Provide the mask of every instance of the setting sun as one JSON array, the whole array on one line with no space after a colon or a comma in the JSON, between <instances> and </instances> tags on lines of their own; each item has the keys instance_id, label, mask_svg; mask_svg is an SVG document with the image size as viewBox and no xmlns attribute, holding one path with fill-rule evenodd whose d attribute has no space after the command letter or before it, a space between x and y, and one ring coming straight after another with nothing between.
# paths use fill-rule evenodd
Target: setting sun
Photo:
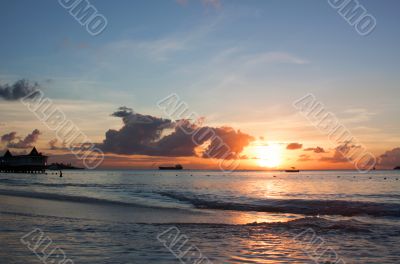
<instances>
[{"instance_id":1,"label":"setting sun","mask_svg":"<svg viewBox=\"0 0 400 264\"><path fill-rule=\"evenodd\" d=\"M278 167L282 162L282 150L280 145L278 144L270 144L266 146L257 146L256 149L256 156L258 159L258 165L262 167L266 167L273 168Z\"/></svg>"}]
</instances>

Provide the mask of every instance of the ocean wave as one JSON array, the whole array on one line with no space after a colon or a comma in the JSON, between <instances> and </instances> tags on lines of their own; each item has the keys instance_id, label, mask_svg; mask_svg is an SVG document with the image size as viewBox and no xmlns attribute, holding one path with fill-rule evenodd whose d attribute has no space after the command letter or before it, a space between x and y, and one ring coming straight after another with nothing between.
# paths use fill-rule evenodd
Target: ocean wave
<instances>
[{"instance_id":1,"label":"ocean wave","mask_svg":"<svg viewBox=\"0 0 400 264\"><path fill-rule=\"evenodd\" d=\"M385 193L373 194L363 193L365 194L359 193L331 193L317 194L309 193L306 195L311 196L318 196L329 197L350 198L355 198L353 197L361 198L386 199L388 198L393 199L400 199L400 194ZM288 193L284 195L288 196L286 197L304 197L304 193Z\"/></svg>"},{"instance_id":2,"label":"ocean wave","mask_svg":"<svg viewBox=\"0 0 400 264\"><path fill-rule=\"evenodd\" d=\"M210 228L216 230L223 230L232 234L236 231L241 230L245 230L250 234L277 233L281 235L286 235L293 236L311 230L317 234L322 233L325 235L332 234L364 234L374 236L379 233L389 237L400 237L400 226L398 225L384 223L374 224L352 219L344 220L338 220L328 219L321 217L305 217L283 222L268 222L241 224L202 222L170 222L166 223L150 222L147 223L141 222L134 223L122 221L112 221L112 223L117 223L129 226L135 225L152 226L175 226L179 228L187 228L194 229L198 228L202 230ZM78 231L84 231L97 232L92 227L99 224L103 226L103 224L110 223L108 220L80 218L68 216L56 216L44 215L33 213L0 211L3 216L8 215L12 217L45 218L46 220L61 221L77 222L81 223L84 220L93 224L80 227Z\"/></svg>"},{"instance_id":3,"label":"ocean wave","mask_svg":"<svg viewBox=\"0 0 400 264\"><path fill-rule=\"evenodd\" d=\"M246 201L246 203L238 202L233 202L222 199L214 199L216 200L201 198L195 195L191 195L168 192L160 192L161 195L178 200L178 201L190 203L197 208L202 209L230 210L237 211L254 211L261 212L286 213L308 215L330 215L353 216L361 216L365 215L377 217L400 217L400 205L391 203L380 203L356 201L332 200L314 200L292 199L271 199Z\"/></svg>"},{"instance_id":4,"label":"ocean wave","mask_svg":"<svg viewBox=\"0 0 400 264\"><path fill-rule=\"evenodd\" d=\"M186 228L194 228L198 227L205 228L250 228L255 231L259 231L262 230L270 232L278 232L290 230L299 230L303 231L306 229L311 229L317 232L342 231L348 233L370 233L377 227L381 230L386 229L390 229L392 234L398 236L400 233L400 229L398 226L386 225L381 224L378 226L360 221L356 220L331 220L320 217L305 217L285 222L266 222L258 223L240 224L218 223L196 222L190 222L184 223L180 222L158 223L135 223L117 222L122 224L131 225L133 224L138 225L165 226L174 226ZM65 217L44 215L33 213L12 212L2 211L1 214L5 215L27 217L52 219L62 221L66 220L71 221L80 221L85 218ZM101 220L85 219L86 221L97 222L106 222L108 221Z\"/></svg>"},{"instance_id":5,"label":"ocean wave","mask_svg":"<svg viewBox=\"0 0 400 264\"><path fill-rule=\"evenodd\" d=\"M292 220L276 222L257 222L245 224L232 224L198 223L180 223L156 224L157 225L172 225L180 227L197 228L195 227L214 228L230 228L230 232L232 233L239 228L245 228L250 234L277 233L281 235L285 235L294 236L311 230L317 234L322 234L326 235L331 234L343 234L347 235L352 234L358 235L359 234L375 236L377 233L384 234L388 237L394 237L398 238L400 235L400 228L399 224L385 223L380 222L379 224L366 222L353 219L338 220L324 218L322 217L308 216Z\"/></svg>"},{"instance_id":6,"label":"ocean wave","mask_svg":"<svg viewBox=\"0 0 400 264\"><path fill-rule=\"evenodd\" d=\"M0 184L15 186L31 186L50 187L59 188L70 187L91 188L97 188L114 189L123 187L130 186L138 187L145 186L144 184L108 184L86 183L52 183L32 182L24 180L12 179L0 179Z\"/></svg>"},{"instance_id":7,"label":"ocean wave","mask_svg":"<svg viewBox=\"0 0 400 264\"><path fill-rule=\"evenodd\" d=\"M300 230L309 229L322 232L337 231L349 233L371 233L376 226L375 225L352 219L346 220L332 220L321 217L306 217L293 220L287 222L267 223L259 223L247 224L247 226L256 226L272 228L296 229ZM384 226L379 225L381 229Z\"/></svg>"},{"instance_id":8,"label":"ocean wave","mask_svg":"<svg viewBox=\"0 0 400 264\"><path fill-rule=\"evenodd\" d=\"M73 202L82 203L94 204L115 205L131 207L142 207L149 208L166 209L168 208L147 205L136 203L126 202L99 198L83 196L67 195L51 193L35 192L24 191L10 190L0 190L0 195L19 197L32 198L48 200L59 201Z\"/></svg>"}]
</instances>

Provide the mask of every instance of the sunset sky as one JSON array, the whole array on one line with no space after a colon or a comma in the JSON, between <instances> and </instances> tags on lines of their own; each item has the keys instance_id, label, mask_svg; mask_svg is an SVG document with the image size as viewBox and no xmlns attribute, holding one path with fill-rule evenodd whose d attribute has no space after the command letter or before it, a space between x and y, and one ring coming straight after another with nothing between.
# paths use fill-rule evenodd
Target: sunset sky
<instances>
[{"instance_id":1,"label":"sunset sky","mask_svg":"<svg viewBox=\"0 0 400 264\"><path fill-rule=\"evenodd\" d=\"M101 168L153 168L159 165L181 163L186 168L218 168L218 159L211 159L201 155L213 142L202 141L200 147L181 133L173 117L167 115L156 103L174 93L187 105L188 110L204 118L201 129L209 128L226 141L240 161L239 169L283 169L294 167L301 169L354 169L354 165L337 154L338 142L333 142L293 106L294 101L312 93L351 133L357 141L377 157L377 168L392 168L400 165L400 74L400 18L399 14L400 2L396 0L363 0L359 1L377 20L376 28L367 36L361 36L327 1L313 0L296 1L274 0L231 1L205 0L112 1L102 0L89 1L109 22L101 34L93 36L57 1L8 0L0 3L0 154L9 148L14 153L25 153L35 145L42 152L51 156L50 162L61 161L80 164L56 137L55 131L51 130L18 100L24 92L39 89L107 155ZM136 122L137 118L143 118L151 122Z\"/></svg>"}]
</instances>

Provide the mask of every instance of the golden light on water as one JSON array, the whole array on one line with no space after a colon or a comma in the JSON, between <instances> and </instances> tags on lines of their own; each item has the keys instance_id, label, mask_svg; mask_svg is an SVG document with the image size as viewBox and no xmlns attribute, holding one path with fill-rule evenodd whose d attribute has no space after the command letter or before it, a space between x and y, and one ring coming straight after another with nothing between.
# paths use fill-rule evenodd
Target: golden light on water
<instances>
[{"instance_id":1,"label":"golden light on water","mask_svg":"<svg viewBox=\"0 0 400 264\"><path fill-rule=\"evenodd\" d=\"M278 144L273 143L265 146L257 146L255 150L257 159L258 157L258 165L261 167L275 168L281 165L282 163L282 147Z\"/></svg>"}]
</instances>

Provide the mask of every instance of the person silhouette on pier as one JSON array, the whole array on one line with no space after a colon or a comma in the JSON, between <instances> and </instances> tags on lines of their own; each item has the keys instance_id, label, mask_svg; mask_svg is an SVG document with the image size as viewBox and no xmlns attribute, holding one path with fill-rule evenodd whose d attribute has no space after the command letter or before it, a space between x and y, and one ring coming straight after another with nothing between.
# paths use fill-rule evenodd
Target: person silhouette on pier
<instances>
[{"instance_id":1,"label":"person silhouette on pier","mask_svg":"<svg viewBox=\"0 0 400 264\"><path fill-rule=\"evenodd\" d=\"M63 176L61 169L60 172L60 178L64 177Z\"/></svg>"}]
</instances>

